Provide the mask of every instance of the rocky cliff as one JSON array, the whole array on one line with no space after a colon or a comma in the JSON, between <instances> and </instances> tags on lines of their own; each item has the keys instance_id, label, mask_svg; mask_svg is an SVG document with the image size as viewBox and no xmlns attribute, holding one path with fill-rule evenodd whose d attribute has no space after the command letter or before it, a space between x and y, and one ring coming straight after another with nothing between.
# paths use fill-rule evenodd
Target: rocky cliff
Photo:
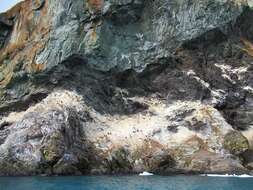
<instances>
[{"instance_id":1,"label":"rocky cliff","mask_svg":"<svg viewBox=\"0 0 253 190\"><path fill-rule=\"evenodd\" d=\"M251 0L32 0L25 0L5 13L0 14L0 175L36 175L45 174L49 175L133 173L145 171L163 174L188 173L252 173L253 167L253 13Z\"/></svg>"}]
</instances>

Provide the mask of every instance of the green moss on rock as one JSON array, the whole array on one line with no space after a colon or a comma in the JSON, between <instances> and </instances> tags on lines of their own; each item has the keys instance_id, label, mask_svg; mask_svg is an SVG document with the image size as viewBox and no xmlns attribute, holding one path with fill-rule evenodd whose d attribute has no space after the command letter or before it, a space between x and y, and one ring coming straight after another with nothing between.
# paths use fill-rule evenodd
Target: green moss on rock
<instances>
[{"instance_id":1,"label":"green moss on rock","mask_svg":"<svg viewBox=\"0 0 253 190\"><path fill-rule=\"evenodd\" d=\"M45 161L49 163L54 164L61 158L64 152L64 145L63 147L62 142L61 135L59 134L54 134L54 136L52 136L48 142L48 143L41 151L44 157Z\"/></svg>"},{"instance_id":2,"label":"green moss on rock","mask_svg":"<svg viewBox=\"0 0 253 190\"><path fill-rule=\"evenodd\" d=\"M122 147L112 152L111 157L108 161L109 161L109 165L111 172L118 172L122 173L131 171L132 167L130 162L128 158L129 152L128 150Z\"/></svg>"},{"instance_id":3,"label":"green moss on rock","mask_svg":"<svg viewBox=\"0 0 253 190\"><path fill-rule=\"evenodd\" d=\"M231 131L225 135L224 142L224 148L228 150L231 154L238 155L242 154L243 153L249 149L249 143L246 137L243 136L240 132L236 131Z\"/></svg>"}]
</instances>

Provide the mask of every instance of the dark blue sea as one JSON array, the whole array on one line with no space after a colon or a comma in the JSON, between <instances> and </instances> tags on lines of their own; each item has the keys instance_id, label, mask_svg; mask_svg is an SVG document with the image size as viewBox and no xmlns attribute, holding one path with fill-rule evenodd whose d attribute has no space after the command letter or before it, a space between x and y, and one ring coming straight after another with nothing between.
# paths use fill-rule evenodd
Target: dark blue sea
<instances>
[{"instance_id":1,"label":"dark blue sea","mask_svg":"<svg viewBox=\"0 0 253 190\"><path fill-rule=\"evenodd\" d=\"M253 190L253 178L219 177L186 176L171 176L167 177L161 176L88 176L86 177L4 177L0 178L0 190Z\"/></svg>"}]
</instances>

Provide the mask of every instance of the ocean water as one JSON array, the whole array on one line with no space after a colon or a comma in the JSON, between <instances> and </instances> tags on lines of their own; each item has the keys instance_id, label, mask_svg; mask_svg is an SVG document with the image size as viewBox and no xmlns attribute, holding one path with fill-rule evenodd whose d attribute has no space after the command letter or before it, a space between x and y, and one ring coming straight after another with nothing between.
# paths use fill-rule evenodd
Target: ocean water
<instances>
[{"instance_id":1,"label":"ocean water","mask_svg":"<svg viewBox=\"0 0 253 190\"><path fill-rule=\"evenodd\" d=\"M85 177L0 177L0 190L253 190L253 178L220 177L189 176L171 176L167 177L163 176L89 176Z\"/></svg>"}]
</instances>

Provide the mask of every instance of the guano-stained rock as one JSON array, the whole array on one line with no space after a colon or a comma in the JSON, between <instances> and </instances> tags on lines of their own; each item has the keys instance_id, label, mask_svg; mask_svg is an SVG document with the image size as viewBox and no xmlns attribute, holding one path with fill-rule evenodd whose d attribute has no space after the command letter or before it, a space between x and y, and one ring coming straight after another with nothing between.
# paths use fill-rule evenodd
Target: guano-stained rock
<instances>
[{"instance_id":1,"label":"guano-stained rock","mask_svg":"<svg viewBox=\"0 0 253 190\"><path fill-rule=\"evenodd\" d=\"M253 17L252 2L244 0L128 0L25 0L7 12L0 14L0 175L67 175L121 173L137 173L145 171L163 174L188 173L252 173L253 153L253 76L252 72L253 52Z\"/></svg>"}]
</instances>

